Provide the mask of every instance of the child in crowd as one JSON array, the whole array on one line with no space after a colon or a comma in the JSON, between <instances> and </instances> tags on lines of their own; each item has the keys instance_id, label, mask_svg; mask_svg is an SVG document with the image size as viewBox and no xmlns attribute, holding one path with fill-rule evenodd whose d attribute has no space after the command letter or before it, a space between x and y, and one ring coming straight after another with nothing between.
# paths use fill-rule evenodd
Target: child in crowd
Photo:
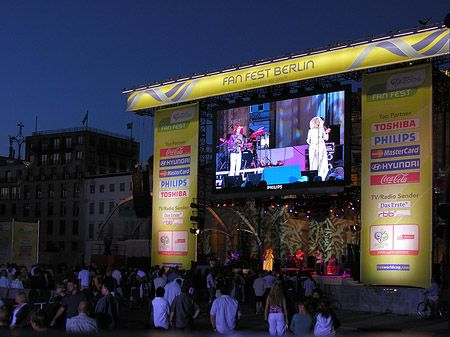
<instances>
[{"instance_id":1,"label":"child in crowd","mask_svg":"<svg viewBox=\"0 0 450 337\"><path fill-rule=\"evenodd\" d=\"M313 319L311 315L312 306L311 305L311 301L306 298L302 298L301 300L296 303L296 305L298 312L294 315L292 320L290 326L291 331L296 335L306 336L310 334L312 329L313 323Z\"/></svg>"}]
</instances>

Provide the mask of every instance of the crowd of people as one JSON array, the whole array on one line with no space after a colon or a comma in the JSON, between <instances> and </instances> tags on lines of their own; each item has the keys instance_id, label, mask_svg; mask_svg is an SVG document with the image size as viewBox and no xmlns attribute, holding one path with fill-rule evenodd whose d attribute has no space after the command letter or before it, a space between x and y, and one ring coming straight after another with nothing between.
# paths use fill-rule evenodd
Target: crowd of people
<instances>
[{"instance_id":1,"label":"crowd of people","mask_svg":"<svg viewBox=\"0 0 450 337\"><path fill-rule=\"evenodd\" d=\"M339 321L308 272L281 272L248 270L244 275L242 270L237 271L229 267L217 266L210 268L205 267L188 270L155 266L147 268L117 267L102 268L82 266L72 269L65 266L56 267L36 265L29 270L25 267L12 264L0 266L0 287L17 289L14 301L6 299L0 305L0 326L12 329L32 329L39 331L54 329L83 333L95 333L102 330L120 329L123 310L145 310L149 313L146 327L163 331L172 330L188 332L195 330L196 319L201 315L208 315L211 331L223 334L232 334L238 329L242 306L254 303L255 315L263 315L268 324L270 335L283 335L289 331L297 335L333 336L339 326Z\"/></svg>"}]
</instances>

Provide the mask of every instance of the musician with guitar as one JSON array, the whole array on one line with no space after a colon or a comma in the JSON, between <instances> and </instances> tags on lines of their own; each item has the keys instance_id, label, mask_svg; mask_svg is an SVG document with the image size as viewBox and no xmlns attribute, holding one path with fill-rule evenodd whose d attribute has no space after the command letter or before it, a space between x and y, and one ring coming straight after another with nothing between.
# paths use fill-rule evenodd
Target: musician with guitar
<instances>
[{"instance_id":1,"label":"musician with guitar","mask_svg":"<svg viewBox=\"0 0 450 337\"><path fill-rule=\"evenodd\" d=\"M237 176L240 174L242 158L242 151L244 147L243 126L237 125L234 127L234 131L230 138L228 142L228 149L230 152L230 169L229 176Z\"/></svg>"}]
</instances>

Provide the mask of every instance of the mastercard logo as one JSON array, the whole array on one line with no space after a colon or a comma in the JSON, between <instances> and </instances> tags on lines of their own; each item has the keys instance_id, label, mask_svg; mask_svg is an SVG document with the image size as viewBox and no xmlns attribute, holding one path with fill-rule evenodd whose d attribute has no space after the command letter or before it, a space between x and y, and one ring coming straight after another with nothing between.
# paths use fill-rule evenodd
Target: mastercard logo
<instances>
[{"instance_id":1,"label":"mastercard logo","mask_svg":"<svg viewBox=\"0 0 450 337\"><path fill-rule=\"evenodd\" d=\"M160 171L160 175L159 173L160 178L168 176L167 175L167 171L165 170Z\"/></svg>"},{"instance_id":2,"label":"mastercard logo","mask_svg":"<svg viewBox=\"0 0 450 337\"><path fill-rule=\"evenodd\" d=\"M371 156L373 157L371 158L382 158L383 156L383 150L372 150Z\"/></svg>"}]
</instances>

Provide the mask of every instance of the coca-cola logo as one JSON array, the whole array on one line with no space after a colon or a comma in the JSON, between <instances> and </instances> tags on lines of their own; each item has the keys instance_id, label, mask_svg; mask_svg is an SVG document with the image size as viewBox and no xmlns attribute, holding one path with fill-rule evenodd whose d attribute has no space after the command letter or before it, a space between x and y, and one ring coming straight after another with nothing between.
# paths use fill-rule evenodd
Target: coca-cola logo
<instances>
[{"instance_id":1,"label":"coca-cola logo","mask_svg":"<svg viewBox=\"0 0 450 337\"><path fill-rule=\"evenodd\" d=\"M188 146L184 146L171 148L161 149L160 152L160 157L172 157L181 155L188 154L191 152L191 147L189 144Z\"/></svg>"},{"instance_id":2,"label":"coca-cola logo","mask_svg":"<svg viewBox=\"0 0 450 337\"><path fill-rule=\"evenodd\" d=\"M414 172L410 173L387 174L383 175L375 175L371 176L371 185L380 185L399 184L412 183L416 183L420 182L420 172Z\"/></svg>"}]
</instances>

